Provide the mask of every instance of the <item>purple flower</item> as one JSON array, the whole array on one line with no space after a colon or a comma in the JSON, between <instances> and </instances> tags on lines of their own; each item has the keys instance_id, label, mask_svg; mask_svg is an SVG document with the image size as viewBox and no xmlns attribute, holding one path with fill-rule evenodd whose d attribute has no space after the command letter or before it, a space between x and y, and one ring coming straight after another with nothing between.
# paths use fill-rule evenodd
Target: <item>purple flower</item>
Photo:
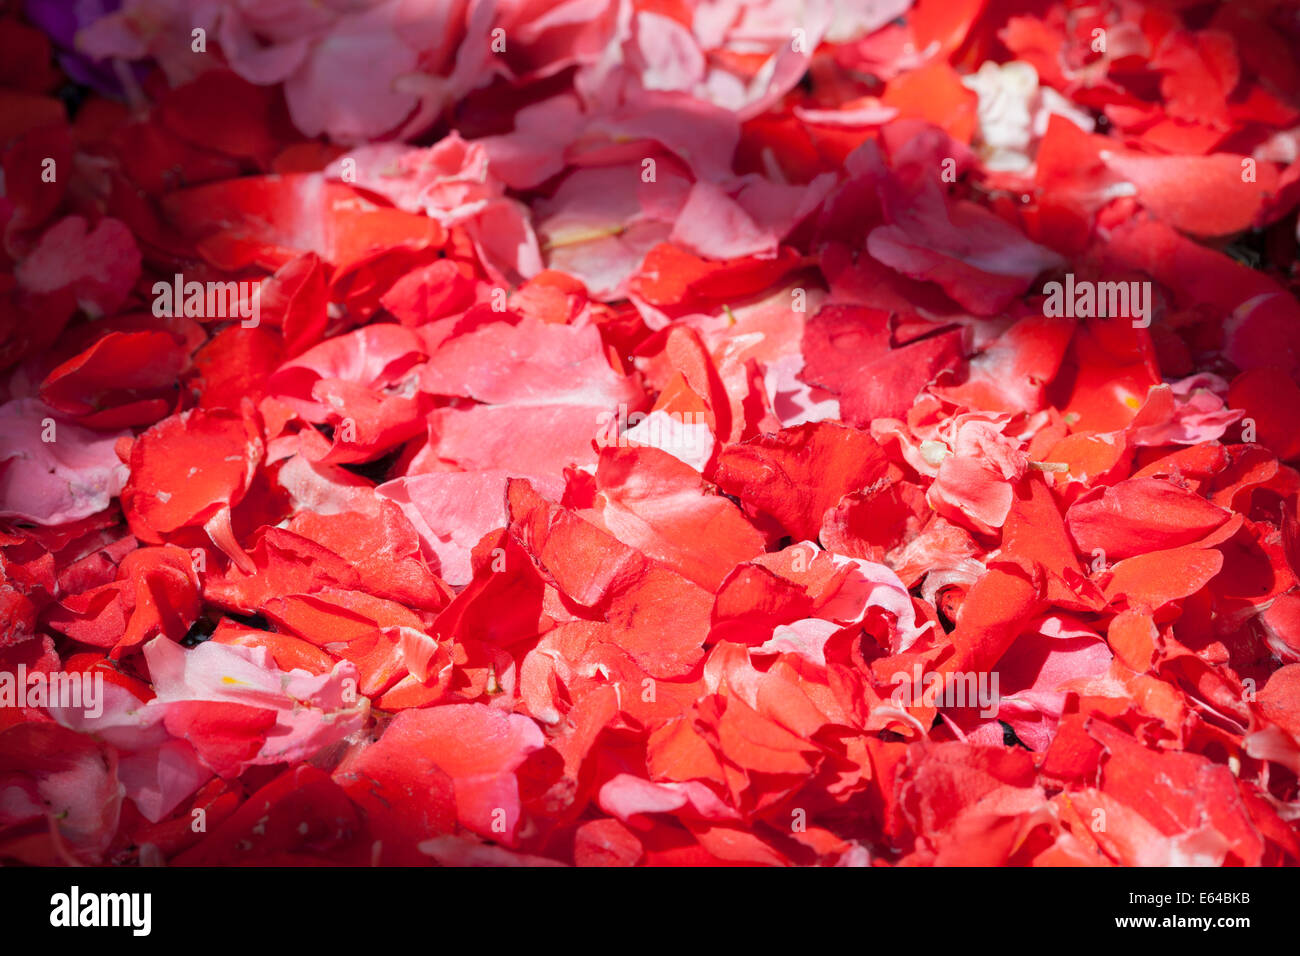
<instances>
[{"instance_id":1,"label":"purple flower","mask_svg":"<svg viewBox=\"0 0 1300 956\"><path fill-rule=\"evenodd\" d=\"M56 49L59 65L74 82L90 86L104 94L119 97L123 94L122 84L111 63L90 59L76 50L75 37L81 29L118 10L123 0L24 0L27 19L50 38ZM146 70L138 64L134 69L140 77Z\"/></svg>"}]
</instances>

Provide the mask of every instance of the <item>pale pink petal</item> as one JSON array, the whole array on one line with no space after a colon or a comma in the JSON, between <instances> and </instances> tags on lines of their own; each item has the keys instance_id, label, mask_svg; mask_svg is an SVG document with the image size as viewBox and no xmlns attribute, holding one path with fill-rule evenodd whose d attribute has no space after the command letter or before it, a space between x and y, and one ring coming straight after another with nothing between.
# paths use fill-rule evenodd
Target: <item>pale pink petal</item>
<instances>
[{"instance_id":1,"label":"pale pink petal","mask_svg":"<svg viewBox=\"0 0 1300 956\"><path fill-rule=\"evenodd\" d=\"M47 525L65 524L103 511L124 487L129 473L114 451L117 439L129 436L129 432L97 432L62 419L36 399L20 399L0 405L0 435L4 440L0 447L0 517L12 517Z\"/></svg>"}]
</instances>

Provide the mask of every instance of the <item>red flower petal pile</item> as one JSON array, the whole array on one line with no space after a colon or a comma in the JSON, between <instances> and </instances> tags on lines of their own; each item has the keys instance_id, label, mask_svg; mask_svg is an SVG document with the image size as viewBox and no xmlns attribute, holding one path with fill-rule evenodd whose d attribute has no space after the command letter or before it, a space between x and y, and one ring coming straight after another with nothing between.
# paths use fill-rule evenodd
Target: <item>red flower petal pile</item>
<instances>
[{"instance_id":1,"label":"red flower petal pile","mask_svg":"<svg viewBox=\"0 0 1300 956\"><path fill-rule=\"evenodd\" d=\"M263 12L243 3L130 0L61 34L34 0L0 22L0 860L25 863L623 865L1268 865L1300 863L1300 304L1295 266L1300 195L1300 21L1288 2L877 0L285 3Z\"/></svg>"}]
</instances>

